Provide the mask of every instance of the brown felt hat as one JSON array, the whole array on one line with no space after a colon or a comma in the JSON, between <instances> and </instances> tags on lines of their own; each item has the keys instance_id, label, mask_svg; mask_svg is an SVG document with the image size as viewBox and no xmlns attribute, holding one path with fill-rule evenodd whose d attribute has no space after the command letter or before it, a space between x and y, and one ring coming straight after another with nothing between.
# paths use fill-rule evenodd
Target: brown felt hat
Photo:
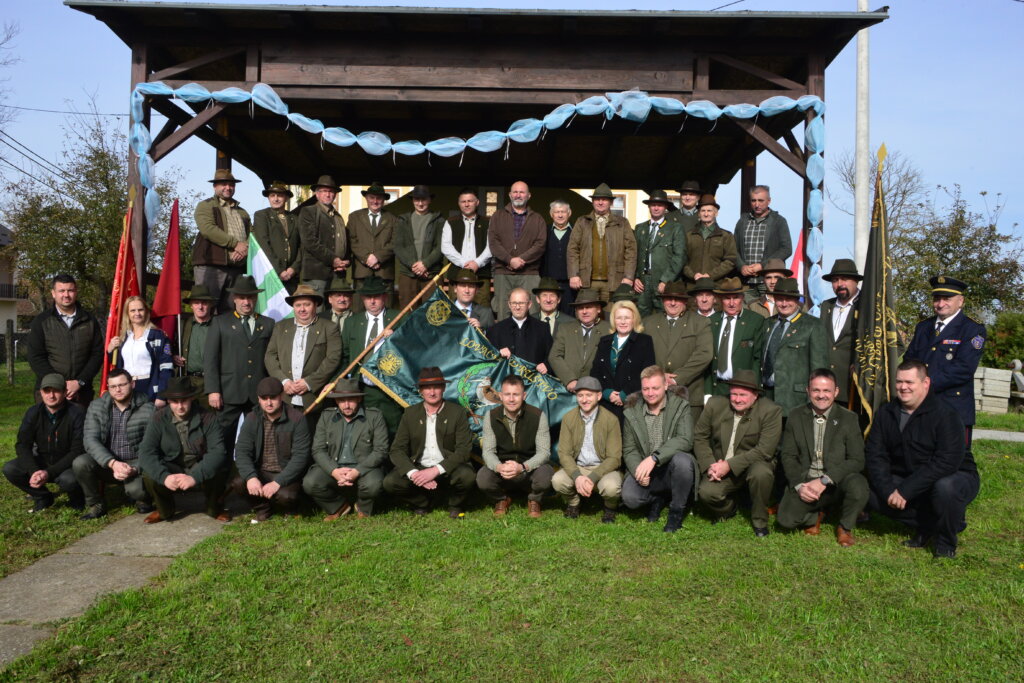
<instances>
[{"instance_id":1,"label":"brown felt hat","mask_svg":"<svg viewBox=\"0 0 1024 683\"><path fill-rule=\"evenodd\" d=\"M536 295L546 291L554 292L560 295L562 294L562 289L557 280L549 277L543 277L539 282L537 287L532 289L532 293Z\"/></svg>"},{"instance_id":2,"label":"brown felt hat","mask_svg":"<svg viewBox=\"0 0 1024 683\"><path fill-rule=\"evenodd\" d=\"M468 284L478 286L480 286L482 282L475 271L463 268L456 271L453 276L447 277L450 284Z\"/></svg>"},{"instance_id":3,"label":"brown felt hat","mask_svg":"<svg viewBox=\"0 0 1024 683\"><path fill-rule=\"evenodd\" d=\"M323 296L315 289L307 284L300 284L292 295L286 297L285 300L290 307L297 298L308 298L313 299L318 307L323 304Z\"/></svg>"},{"instance_id":4,"label":"brown felt hat","mask_svg":"<svg viewBox=\"0 0 1024 683\"><path fill-rule=\"evenodd\" d=\"M787 297L798 298L802 296L799 290L799 285L796 279L791 277L787 278L784 278L778 281L772 293L775 298L780 296Z\"/></svg>"},{"instance_id":5,"label":"brown felt hat","mask_svg":"<svg viewBox=\"0 0 1024 683\"><path fill-rule=\"evenodd\" d=\"M280 181L274 181L262 191L262 195L265 197L272 193L285 194L290 198L294 196L293 193L285 183Z\"/></svg>"},{"instance_id":6,"label":"brown felt hat","mask_svg":"<svg viewBox=\"0 0 1024 683\"><path fill-rule=\"evenodd\" d=\"M727 295L744 293L748 291L739 278L724 278L719 286L714 289L714 293L717 295Z\"/></svg>"},{"instance_id":7,"label":"brown felt hat","mask_svg":"<svg viewBox=\"0 0 1024 683\"><path fill-rule=\"evenodd\" d=\"M335 385L335 388L327 394L326 398L338 399L339 398L352 398L365 396L358 379L339 379Z\"/></svg>"},{"instance_id":8,"label":"brown felt hat","mask_svg":"<svg viewBox=\"0 0 1024 683\"><path fill-rule=\"evenodd\" d=\"M649 193L648 199L643 200L642 203L649 205L653 203L659 203L664 204L669 207L675 207L674 203L669 198L666 192L662 190L654 190Z\"/></svg>"},{"instance_id":9,"label":"brown felt hat","mask_svg":"<svg viewBox=\"0 0 1024 683\"><path fill-rule=\"evenodd\" d=\"M762 388L754 371L747 369L741 369L734 372L732 379L726 381L725 383L731 386L735 386L745 388L760 393L762 392Z\"/></svg>"},{"instance_id":10,"label":"brown felt hat","mask_svg":"<svg viewBox=\"0 0 1024 683\"><path fill-rule=\"evenodd\" d=\"M781 273L786 277L793 277L793 271L786 267L785 262L781 259L775 258L771 258L766 260L763 264L761 275L771 272Z\"/></svg>"},{"instance_id":11,"label":"brown felt hat","mask_svg":"<svg viewBox=\"0 0 1024 683\"><path fill-rule=\"evenodd\" d=\"M321 175L314 184L310 185L310 189L315 192L318 188L323 187L334 190L336 192L341 191L341 187L337 184L332 176L328 175Z\"/></svg>"},{"instance_id":12,"label":"brown felt hat","mask_svg":"<svg viewBox=\"0 0 1024 683\"><path fill-rule=\"evenodd\" d=\"M167 387L157 396L163 400L173 399L181 399L192 398L199 394L197 389L192 386L191 379L185 375L180 377L173 377L169 379Z\"/></svg>"},{"instance_id":13,"label":"brown felt hat","mask_svg":"<svg viewBox=\"0 0 1024 683\"><path fill-rule=\"evenodd\" d=\"M434 366L430 367L425 367L421 369L418 382L418 386L422 388L427 386L446 385L447 381L439 367Z\"/></svg>"},{"instance_id":14,"label":"brown felt hat","mask_svg":"<svg viewBox=\"0 0 1024 683\"><path fill-rule=\"evenodd\" d=\"M722 207L717 203L715 195L710 194L703 194L698 202L698 208L707 205L711 205L718 209Z\"/></svg>"},{"instance_id":15,"label":"brown felt hat","mask_svg":"<svg viewBox=\"0 0 1024 683\"><path fill-rule=\"evenodd\" d=\"M599 297L593 289L581 289L578 293L576 299L568 305L575 307L587 305L599 305L603 307L605 303Z\"/></svg>"},{"instance_id":16,"label":"brown felt hat","mask_svg":"<svg viewBox=\"0 0 1024 683\"><path fill-rule=\"evenodd\" d=\"M682 281L675 281L666 284L663 292L656 295L659 298L673 298L688 299L689 297L686 286Z\"/></svg>"},{"instance_id":17,"label":"brown felt hat","mask_svg":"<svg viewBox=\"0 0 1024 683\"><path fill-rule=\"evenodd\" d=\"M238 183L242 181L234 177L230 169L216 169L213 179L209 180L210 183L225 182Z\"/></svg>"},{"instance_id":18,"label":"brown felt hat","mask_svg":"<svg viewBox=\"0 0 1024 683\"><path fill-rule=\"evenodd\" d=\"M691 295L699 292L715 292L717 285L710 277L702 277L689 287L689 292Z\"/></svg>"},{"instance_id":19,"label":"brown felt hat","mask_svg":"<svg viewBox=\"0 0 1024 683\"><path fill-rule=\"evenodd\" d=\"M599 198L610 199L614 199L614 195L609 186L605 183L600 183L594 191L590 198L593 200Z\"/></svg>"}]
</instances>

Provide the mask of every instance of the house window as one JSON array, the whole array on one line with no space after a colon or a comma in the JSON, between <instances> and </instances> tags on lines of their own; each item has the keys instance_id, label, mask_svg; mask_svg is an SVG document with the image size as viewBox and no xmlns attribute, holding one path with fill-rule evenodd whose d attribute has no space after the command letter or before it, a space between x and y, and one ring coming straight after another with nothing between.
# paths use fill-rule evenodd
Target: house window
<instances>
[{"instance_id":1,"label":"house window","mask_svg":"<svg viewBox=\"0 0 1024 683\"><path fill-rule=\"evenodd\" d=\"M614 194L614 197L610 211L613 214L620 217L625 217L627 206L627 199L625 194Z\"/></svg>"}]
</instances>

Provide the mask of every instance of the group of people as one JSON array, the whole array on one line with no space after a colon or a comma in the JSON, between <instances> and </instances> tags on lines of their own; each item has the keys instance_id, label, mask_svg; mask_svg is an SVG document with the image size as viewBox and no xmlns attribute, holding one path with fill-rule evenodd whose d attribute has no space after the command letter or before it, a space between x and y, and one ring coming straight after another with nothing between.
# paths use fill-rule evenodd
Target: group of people
<instances>
[{"instance_id":1,"label":"group of people","mask_svg":"<svg viewBox=\"0 0 1024 683\"><path fill-rule=\"evenodd\" d=\"M127 302L122 335L103 349L99 322L77 304L74 278L57 275L53 284L54 307L36 317L27 343L40 401L25 414L15 458L3 473L43 510L54 502L47 483L57 483L86 520L106 514L102 484L120 482L150 524L173 518L175 492L201 487L211 516L225 520L224 495L233 489L250 500L256 522L270 517L274 502L292 511L304 491L332 520L349 513L370 516L383 492L421 514L439 503L460 518L475 486L505 515L515 495L525 494L529 516L537 517L552 489L565 501L565 517L578 518L584 499L601 500L603 522L613 522L621 503L657 522L668 509L665 531L677 531L694 503L702 504L715 522L735 516L738 503L749 501L755 535L767 536L771 512L780 526L818 534L826 509L837 507L836 540L852 546L854 528L870 508L910 524L917 530L909 545L933 544L936 556L952 556L980 481L969 449L974 421L973 378L985 340L985 328L963 313L965 284L941 275L931 280L935 316L921 323L896 375L897 398L877 413L865 443L850 380L861 276L851 259L839 259L825 277L837 296L821 306L821 318L809 314L785 261L791 250L787 222L770 208L768 188L759 185L750 192L751 208L732 234L716 225L718 205L693 182L683 183L679 210L661 190L646 200L652 219L635 227L610 211L612 194L603 184L593 192L593 211L572 223L568 202L552 202L550 224L529 208L529 186L514 182L507 205L488 219L479 215L476 192L460 192L458 218L430 211L432 195L424 185L412 190L414 212L394 217L383 207L389 196L377 182L364 191L368 207L342 220L332 205L339 188L326 176L312 188L318 200L294 214L284 209L291 192L281 183L266 188L271 207L257 213L253 231L289 289L294 316L276 323L254 310L258 288L243 266L250 219L231 197L236 179L218 170L212 197L197 208L196 283L185 299L191 309L174 343L150 324L148 306L141 298ZM579 404L557 426L558 458L552 459L552 430L542 409L526 404L523 378L507 376L476 444L465 409L444 399L446 379L437 367L425 368L418 381L422 402L403 409L358 371L361 353L382 343L398 315L390 305L396 282L400 305L432 285L445 258L455 266L447 276L455 308L505 356L515 355L564 384ZM314 405L319 392L344 368L350 371L327 397L328 406ZM92 401L92 380L107 362L107 393Z\"/></svg>"}]
</instances>

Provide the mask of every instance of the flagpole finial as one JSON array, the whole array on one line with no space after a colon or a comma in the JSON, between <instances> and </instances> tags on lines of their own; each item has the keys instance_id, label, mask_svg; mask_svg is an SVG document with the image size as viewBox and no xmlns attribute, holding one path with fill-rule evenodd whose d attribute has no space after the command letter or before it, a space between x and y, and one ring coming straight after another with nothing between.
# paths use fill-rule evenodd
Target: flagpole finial
<instances>
[{"instance_id":1,"label":"flagpole finial","mask_svg":"<svg viewBox=\"0 0 1024 683\"><path fill-rule=\"evenodd\" d=\"M887 151L886 144L882 143L878 151L877 155L879 167L881 167L885 160L887 156Z\"/></svg>"}]
</instances>

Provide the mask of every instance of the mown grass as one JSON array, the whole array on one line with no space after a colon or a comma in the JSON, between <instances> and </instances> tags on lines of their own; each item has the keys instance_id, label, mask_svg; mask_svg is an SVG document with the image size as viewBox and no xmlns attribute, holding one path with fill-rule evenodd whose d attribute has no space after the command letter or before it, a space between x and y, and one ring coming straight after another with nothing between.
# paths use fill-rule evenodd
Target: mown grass
<instances>
[{"instance_id":1,"label":"mown grass","mask_svg":"<svg viewBox=\"0 0 1024 683\"><path fill-rule=\"evenodd\" d=\"M1024 413L1012 413L1000 414L978 413L976 416L976 429L986 429L1017 432L1024 432Z\"/></svg>"},{"instance_id":2,"label":"mown grass","mask_svg":"<svg viewBox=\"0 0 1024 683\"><path fill-rule=\"evenodd\" d=\"M621 515L616 525L601 525L594 510L572 523L550 508L541 520L529 520L520 504L501 522L486 509L476 509L457 522L439 511L421 519L396 510L367 520L346 519L329 526L315 518L279 519L257 526L237 522L177 559L152 586L104 598L84 616L60 625L55 636L0 675L6 680L527 680L531 681L660 680L1014 680L1024 671L1024 549L1020 519L1024 518L1024 445L980 442L975 449L984 480L981 494L970 510L957 561L934 561L927 551L902 548L905 531L880 518L857 531L858 545L844 551L835 542L830 518L819 537L776 532L757 541L743 516L713 527L704 517L690 516L681 532L671 536L637 518Z\"/></svg>"},{"instance_id":3,"label":"mown grass","mask_svg":"<svg viewBox=\"0 0 1024 683\"><path fill-rule=\"evenodd\" d=\"M0 578L22 568L41 558L54 552L130 512L128 508L114 506L106 517L86 523L77 520L81 513L67 506L67 497L61 494L54 506L39 514L27 514L33 504L21 491L10 485L5 478L0 477ZM7 384L5 368L0 383L0 461L5 463L15 457L14 446L22 417L33 401L34 375L25 361L15 364L15 386ZM111 503L124 502L113 497L116 493L112 492ZM50 485L52 491L58 491L56 485Z\"/></svg>"}]
</instances>

